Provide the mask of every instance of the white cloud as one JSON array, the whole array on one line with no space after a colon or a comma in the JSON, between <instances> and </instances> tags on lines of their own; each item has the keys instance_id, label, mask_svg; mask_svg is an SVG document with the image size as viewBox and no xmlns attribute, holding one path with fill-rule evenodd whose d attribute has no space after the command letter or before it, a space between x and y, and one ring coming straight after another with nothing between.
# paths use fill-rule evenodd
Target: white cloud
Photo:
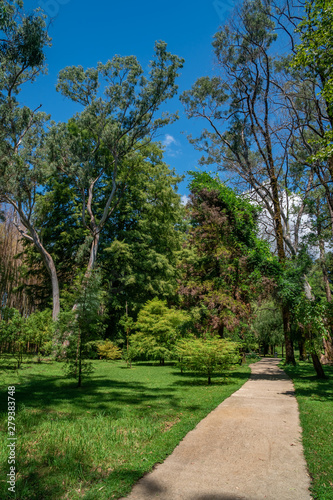
<instances>
[{"instance_id":1,"label":"white cloud","mask_svg":"<svg viewBox=\"0 0 333 500\"><path fill-rule=\"evenodd\" d=\"M182 195L184 196L181 196L181 202L183 206L184 204L184 206L188 203L189 199L190 198L186 195Z\"/></svg>"},{"instance_id":2,"label":"white cloud","mask_svg":"<svg viewBox=\"0 0 333 500\"><path fill-rule=\"evenodd\" d=\"M164 141L161 143L166 147L167 147L173 144L175 144L176 146L177 142L176 139L171 135L166 133Z\"/></svg>"},{"instance_id":3,"label":"white cloud","mask_svg":"<svg viewBox=\"0 0 333 500\"><path fill-rule=\"evenodd\" d=\"M165 134L164 139L161 144L165 147L165 152L168 156L172 157L176 157L180 155L181 153L181 147L179 142L173 136L169 134Z\"/></svg>"}]
</instances>

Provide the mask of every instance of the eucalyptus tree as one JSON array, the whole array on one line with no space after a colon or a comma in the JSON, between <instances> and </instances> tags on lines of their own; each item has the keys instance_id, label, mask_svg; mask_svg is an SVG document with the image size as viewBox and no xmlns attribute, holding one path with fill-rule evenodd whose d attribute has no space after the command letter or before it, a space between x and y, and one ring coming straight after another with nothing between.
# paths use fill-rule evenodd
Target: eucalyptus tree
<instances>
[{"instance_id":1,"label":"eucalyptus tree","mask_svg":"<svg viewBox=\"0 0 333 500\"><path fill-rule=\"evenodd\" d=\"M310 135L310 140L303 141L307 151L307 162L315 170L319 185L323 186L329 211L328 221L331 227L331 234L333 239L333 194L332 190L333 174L333 153L332 149L333 129L333 89L331 73L331 69L333 58L333 40L332 33L333 11L332 2L325 0L315 0L305 4L305 15L297 27L301 41L295 48L291 66L298 71L303 73L305 81L311 82L313 94L311 98L312 106L313 120L306 119L302 128ZM308 104L305 109L310 109Z\"/></svg>"},{"instance_id":2,"label":"eucalyptus tree","mask_svg":"<svg viewBox=\"0 0 333 500\"><path fill-rule=\"evenodd\" d=\"M22 1L18 0L13 2L2 1L0 8L0 27L1 33L0 56L1 65L0 82L0 201L9 204L14 208L16 215L15 224L22 237L34 244L41 256L51 278L53 294L53 319L57 317L60 308L58 280L54 263L51 254L46 251L39 234L39 229L34 222L34 210L39 191L45 182L49 173L45 166L41 153L40 146L44 137L44 129L47 118L45 114L39 111L40 105L33 110L19 103L18 96L22 87L25 83L34 81L38 75L44 71L45 65L44 49L50 40L47 34L43 16L37 12L28 16L24 14Z\"/></svg>"},{"instance_id":3,"label":"eucalyptus tree","mask_svg":"<svg viewBox=\"0 0 333 500\"><path fill-rule=\"evenodd\" d=\"M326 303L325 310L325 314L323 314L323 320L326 326L322 339L324 348L324 353L321 359L323 363L333 362L333 327L331 310L332 296L328 265L326 256L327 250L331 248L331 236L330 224L326 223L330 219L328 206L326 201L325 190L322 186L311 193L308 200L306 210L309 215L308 231L304 237L304 241L313 249L316 262L313 268L315 290L311 294L311 299ZM316 283L316 269L321 271L321 277L320 284Z\"/></svg>"},{"instance_id":4,"label":"eucalyptus tree","mask_svg":"<svg viewBox=\"0 0 333 500\"><path fill-rule=\"evenodd\" d=\"M50 130L47 151L49 162L58 170L59 175L70 179L82 201L82 226L89 231L91 245L89 261L87 267L88 273L94 266L96 261L100 237L106 223L116 208L131 179L135 178L136 172L140 172L140 162L142 157L138 153L151 139L160 128L174 120L177 116L166 113L157 114L162 104L176 94L177 88L175 81L183 62L180 58L167 52L166 42L158 42L155 46L155 56L150 65L149 75L145 76L142 68L135 56L116 56L105 64L99 63L96 68L68 67L61 71L58 79L57 90L73 101L81 104L84 108L82 112L76 114L69 122L56 125Z\"/></svg>"},{"instance_id":5,"label":"eucalyptus tree","mask_svg":"<svg viewBox=\"0 0 333 500\"><path fill-rule=\"evenodd\" d=\"M215 35L213 45L217 61L218 76L201 78L193 85L191 90L182 94L182 101L189 117L202 117L208 125L199 138L191 141L207 155L202 160L203 164L215 163L221 168L234 174L239 188L243 181L243 190L253 194L256 200L260 200L272 218L275 242L279 260L283 264L287 258L286 245L295 254L295 250L288 237L288 216L282 199L286 193L285 179L289 153L288 148L294 130L288 116L283 111L286 99L274 82L282 80L274 60L274 44L277 38L274 20L271 15L271 8L269 4L260 0L245 0L235 14ZM283 314L286 349L286 359L288 363L295 363L293 348L290 336L290 314L287 306L283 306Z\"/></svg>"},{"instance_id":6,"label":"eucalyptus tree","mask_svg":"<svg viewBox=\"0 0 333 500\"><path fill-rule=\"evenodd\" d=\"M173 300L176 294L178 255L185 237L184 208L177 190L177 186L181 179L163 160L163 151L158 142L152 142L136 152L137 167L134 176L127 178L126 189L104 226L99 242L99 264L101 269L102 281L108 291L106 305L109 314L108 333L119 331L118 322L127 307L129 314L135 318L139 310L147 301L157 297L162 299ZM71 287L79 270L85 267L90 250L88 242L89 232L81 223L82 205L82 198L75 188L75 183L68 177L60 179L55 175L49 179L43 196L39 198L36 211L37 221L41 226L46 249L51 251L55 262L61 291ZM96 212L100 210L99 200L103 204L104 190L103 185L97 185L94 192ZM39 278L41 283L46 282L45 270L40 267ZM124 167L119 173L118 181L122 182L127 173ZM29 251L29 262L36 262L36 252Z\"/></svg>"},{"instance_id":7,"label":"eucalyptus tree","mask_svg":"<svg viewBox=\"0 0 333 500\"><path fill-rule=\"evenodd\" d=\"M293 61L293 66L303 68L308 76L310 74L317 76L320 87L321 95L324 101L326 113L326 117L329 121L329 127L326 127L325 134L325 139L322 143L323 149L321 153L328 158L332 158L332 154L333 104L333 85L331 73L331 69L333 60L333 38L332 34L333 8L332 2L328 0L315 0L306 3L305 10L306 14L298 27L298 31L300 32L301 42L296 48L296 54ZM332 167L333 169L333 162L330 161L329 167L333 179Z\"/></svg>"}]
</instances>

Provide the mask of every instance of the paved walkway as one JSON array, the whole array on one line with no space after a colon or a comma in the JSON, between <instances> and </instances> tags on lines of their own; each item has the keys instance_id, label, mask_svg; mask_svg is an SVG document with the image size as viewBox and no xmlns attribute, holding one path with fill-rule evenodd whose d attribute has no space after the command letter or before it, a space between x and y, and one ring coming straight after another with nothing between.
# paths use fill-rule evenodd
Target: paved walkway
<instances>
[{"instance_id":1,"label":"paved walkway","mask_svg":"<svg viewBox=\"0 0 333 500\"><path fill-rule=\"evenodd\" d=\"M146 475L135 485L127 500L304 500L310 500L309 481L302 449L298 409L292 382L278 366L278 360L268 358L251 365L252 374L249 380L236 392L222 403L192 430L186 436L164 463L156 466L152 473Z\"/></svg>"}]
</instances>

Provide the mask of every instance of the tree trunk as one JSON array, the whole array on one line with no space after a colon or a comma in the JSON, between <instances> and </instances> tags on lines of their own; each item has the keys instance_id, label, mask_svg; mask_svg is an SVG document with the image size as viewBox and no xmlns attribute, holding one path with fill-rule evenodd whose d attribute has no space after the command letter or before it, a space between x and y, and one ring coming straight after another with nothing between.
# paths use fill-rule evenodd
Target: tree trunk
<instances>
[{"instance_id":1,"label":"tree trunk","mask_svg":"<svg viewBox=\"0 0 333 500\"><path fill-rule=\"evenodd\" d=\"M56 321L60 312L60 295L59 286L56 269L53 259L49 253L46 250L40 241L37 234L34 230L33 238L35 245L41 256L51 278L53 306L52 319Z\"/></svg>"},{"instance_id":2,"label":"tree trunk","mask_svg":"<svg viewBox=\"0 0 333 500\"><path fill-rule=\"evenodd\" d=\"M320 255L320 263L322 271L325 290L326 297L328 302L332 302L332 298L329 281L327 269L325 259L325 254L324 241L320 239L319 243Z\"/></svg>"},{"instance_id":3,"label":"tree trunk","mask_svg":"<svg viewBox=\"0 0 333 500\"><path fill-rule=\"evenodd\" d=\"M287 306L283 306L282 311L283 318L284 332L285 339L286 355L286 359L285 363L288 364L293 364L295 367L296 363L294 353L293 344L290 335L290 314L289 307Z\"/></svg>"},{"instance_id":4,"label":"tree trunk","mask_svg":"<svg viewBox=\"0 0 333 500\"><path fill-rule=\"evenodd\" d=\"M305 343L304 339L302 339L298 341L299 351L299 360L301 361L305 361L306 359Z\"/></svg>"},{"instance_id":5,"label":"tree trunk","mask_svg":"<svg viewBox=\"0 0 333 500\"><path fill-rule=\"evenodd\" d=\"M222 324L221 323L218 329L218 334L221 339L225 338L224 337L224 325Z\"/></svg>"},{"instance_id":6,"label":"tree trunk","mask_svg":"<svg viewBox=\"0 0 333 500\"><path fill-rule=\"evenodd\" d=\"M100 236L100 232L98 232L94 234L92 244L91 243L90 255L87 270L88 274L94 267L96 262L98 249L99 242Z\"/></svg>"},{"instance_id":7,"label":"tree trunk","mask_svg":"<svg viewBox=\"0 0 333 500\"><path fill-rule=\"evenodd\" d=\"M313 365L317 374L317 377L322 379L326 379L327 377L324 372L323 368L317 354L315 353L311 353L312 361L313 361Z\"/></svg>"},{"instance_id":8,"label":"tree trunk","mask_svg":"<svg viewBox=\"0 0 333 500\"><path fill-rule=\"evenodd\" d=\"M329 281L327 269L325 259L325 254L324 241L319 239L320 258L320 262L323 276L323 279L327 301L327 302L332 303L332 298ZM329 330L327 338L323 338L324 353L321 357L321 363L326 364L333 362L333 343L332 339L333 335L333 324L328 324Z\"/></svg>"},{"instance_id":9,"label":"tree trunk","mask_svg":"<svg viewBox=\"0 0 333 500\"><path fill-rule=\"evenodd\" d=\"M79 359L78 372L78 387L81 387L82 383L82 364L81 355Z\"/></svg>"},{"instance_id":10,"label":"tree trunk","mask_svg":"<svg viewBox=\"0 0 333 500\"><path fill-rule=\"evenodd\" d=\"M52 290L53 308L52 317L53 321L56 321L60 312L60 295L59 286L56 269L53 260L51 256L49 255L50 258L48 270L51 277L52 286Z\"/></svg>"},{"instance_id":11,"label":"tree trunk","mask_svg":"<svg viewBox=\"0 0 333 500\"><path fill-rule=\"evenodd\" d=\"M42 243L35 229L30 222L25 216L23 212L19 211L19 215L22 223L26 229L31 233L29 234L20 229L21 235L27 239L33 242L41 256L44 263L51 278L52 291L53 307L52 319L56 321L60 311L60 297L59 286L56 269L52 256L47 252Z\"/></svg>"}]
</instances>

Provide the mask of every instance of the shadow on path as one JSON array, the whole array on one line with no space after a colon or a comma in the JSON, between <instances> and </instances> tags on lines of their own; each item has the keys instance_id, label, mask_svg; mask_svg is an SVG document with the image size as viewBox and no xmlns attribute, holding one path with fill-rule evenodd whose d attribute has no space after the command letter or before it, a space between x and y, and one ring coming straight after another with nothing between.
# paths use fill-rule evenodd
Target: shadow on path
<instances>
[{"instance_id":1,"label":"shadow on path","mask_svg":"<svg viewBox=\"0 0 333 500\"><path fill-rule=\"evenodd\" d=\"M168 488L164 487L157 481L147 477L146 474L144 483L142 483L144 492L143 492L149 499L153 495L158 495L159 498L164 499L172 500L170 495L168 495ZM256 500L252 497L250 498L240 495L236 495L229 493L224 493L214 494L208 493L206 494L202 494L196 495L191 497L191 500Z\"/></svg>"}]
</instances>

